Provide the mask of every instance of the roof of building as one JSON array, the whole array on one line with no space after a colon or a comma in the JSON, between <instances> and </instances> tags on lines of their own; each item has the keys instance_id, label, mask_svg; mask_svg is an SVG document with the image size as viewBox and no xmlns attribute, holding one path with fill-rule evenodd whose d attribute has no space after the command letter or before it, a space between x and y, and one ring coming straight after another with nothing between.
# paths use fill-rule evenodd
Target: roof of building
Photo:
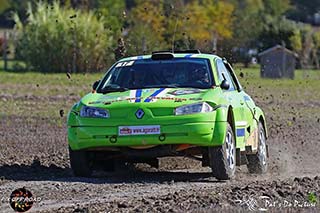
<instances>
[{"instance_id":1,"label":"roof of building","mask_svg":"<svg viewBox=\"0 0 320 213\"><path fill-rule=\"evenodd\" d=\"M281 50L286 52L295 56L297 56L296 53L288 49L283 46L279 45L277 45L275 46L265 50L257 55L259 56L259 57L263 55L267 54L274 51L278 51Z\"/></svg>"}]
</instances>

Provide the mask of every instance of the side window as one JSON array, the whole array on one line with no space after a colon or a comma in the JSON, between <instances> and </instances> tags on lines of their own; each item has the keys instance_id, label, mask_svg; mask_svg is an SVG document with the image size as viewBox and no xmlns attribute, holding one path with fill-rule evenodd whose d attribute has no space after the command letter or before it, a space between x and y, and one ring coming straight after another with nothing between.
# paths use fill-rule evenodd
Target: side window
<instances>
[{"instance_id":1,"label":"side window","mask_svg":"<svg viewBox=\"0 0 320 213\"><path fill-rule=\"evenodd\" d=\"M227 80L230 85L229 90L227 91L231 91L235 90L235 85L233 80L224 64L221 60L218 60L217 63L218 74L219 82L220 83L225 79Z\"/></svg>"}]
</instances>

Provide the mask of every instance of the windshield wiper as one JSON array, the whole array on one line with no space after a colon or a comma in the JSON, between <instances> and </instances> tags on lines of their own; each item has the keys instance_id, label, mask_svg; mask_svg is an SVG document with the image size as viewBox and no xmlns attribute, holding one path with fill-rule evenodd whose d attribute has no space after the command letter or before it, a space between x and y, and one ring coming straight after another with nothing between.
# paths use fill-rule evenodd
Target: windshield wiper
<instances>
[{"instance_id":1,"label":"windshield wiper","mask_svg":"<svg viewBox=\"0 0 320 213\"><path fill-rule=\"evenodd\" d=\"M111 92L121 92L128 91L129 89L125 87L119 87L121 86L114 84L112 84L107 86L103 88L102 88L101 92L104 94Z\"/></svg>"}]
</instances>

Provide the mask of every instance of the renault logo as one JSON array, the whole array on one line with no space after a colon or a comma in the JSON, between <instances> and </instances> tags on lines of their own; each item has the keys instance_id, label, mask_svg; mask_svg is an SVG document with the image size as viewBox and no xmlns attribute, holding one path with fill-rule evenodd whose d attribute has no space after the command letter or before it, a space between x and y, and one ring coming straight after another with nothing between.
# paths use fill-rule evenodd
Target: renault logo
<instances>
[{"instance_id":1,"label":"renault logo","mask_svg":"<svg viewBox=\"0 0 320 213\"><path fill-rule=\"evenodd\" d=\"M135 114L137 118L137 119L141 119L144 115L145 114L143 110L142 109L138 109Z\"/></svg>"}]
</instances>

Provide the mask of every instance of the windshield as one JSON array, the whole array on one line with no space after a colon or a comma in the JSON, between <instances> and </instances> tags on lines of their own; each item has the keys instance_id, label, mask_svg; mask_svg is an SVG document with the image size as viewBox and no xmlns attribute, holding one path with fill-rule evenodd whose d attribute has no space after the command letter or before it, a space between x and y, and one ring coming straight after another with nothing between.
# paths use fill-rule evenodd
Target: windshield
<instances>
[{"instance_id":1,"label":"windshield","mask_svg":"<svg viewBox=\"0 0 320 213\"><path fill-rule=\"evenodd\" d=\"M212 87L213 83L212 73L208 59L190 58L177 58L170 60L154 60L150 59L126 61L117 63L107 74L102 81L98 89L98 92L103 92L104 90L129 89L157 88L162 87L180 87L203 88L208 88Z\"/></svg>"}]
</instances>

